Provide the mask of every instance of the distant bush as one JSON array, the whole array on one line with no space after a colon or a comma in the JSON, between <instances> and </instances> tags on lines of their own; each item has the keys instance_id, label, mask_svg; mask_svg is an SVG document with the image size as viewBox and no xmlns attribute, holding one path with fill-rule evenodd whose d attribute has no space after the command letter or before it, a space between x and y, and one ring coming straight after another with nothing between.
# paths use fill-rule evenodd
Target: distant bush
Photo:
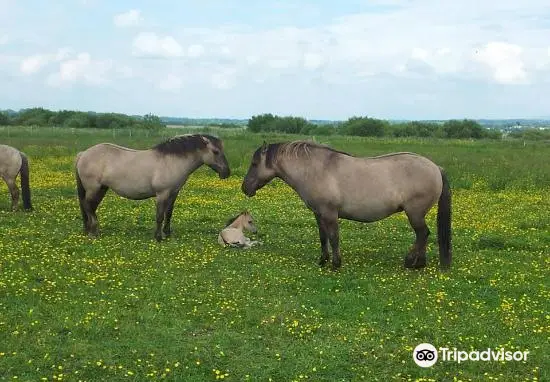
<instances>
[{"instance_id":1,"label":"distant bush","mask_svg":"<svg viewBox=\"0 0 550 382\"><path fill-rule=\"evenodd\" d=\"M367 117L352 117L345 122L344 122L341 128L341 132L343 135L362 136L366 136L381 137L386 135L386 131L391 127L388 121L381 120Z\"/></svg>"},{"instance_id":2,"label":"distant bush","mask_svg":"<svg viewBox=\"0 0 550 382\"><path fill-rule=\"evenodd\" d=\"M512 131L514 132L509 133L509 137L513 138L517 138L527 140L550 140L550 129L545 129L527 128L523 129Z\"/></svg>"},{"instance_id":3,"label":"distant bush","mask_svg":"<svg viewBox=\"0 0 550 382\"><path fill-rule=\"evenodd\" d=\"M291 134L318 135L331 135L336 134L354 136L377 137L391 136L396 137L425 137L469 139L499 139L503 136L500 131L485 128L475 121L466 119L462 120L451 120L441 123L414 121L404 123L392 124L388 121L367 117L359 117L355 116L338 125L316 125L303 118L287 116L281 117L269 113L251 117L248 122L248 130L252 132L277 132Z\"/></svg>"},{"instance_id":4,"label":"distant bush","mask_svg":"<svg viewBox=\"0 0 550 382\"><path fill-rule=\"evenodd\" d=\"M100 129L115 128L137 128L154 129L166 127L158 117L152 114L147 114L142 117L136 116L130 116L118 113L101 113L74 111L64 110L55 112L42 108L32 108L28 109L24 109L9 115L6 113L0 113L0 125L44 126L80 128L96 128Z\"/></svg>"}]
</instances>

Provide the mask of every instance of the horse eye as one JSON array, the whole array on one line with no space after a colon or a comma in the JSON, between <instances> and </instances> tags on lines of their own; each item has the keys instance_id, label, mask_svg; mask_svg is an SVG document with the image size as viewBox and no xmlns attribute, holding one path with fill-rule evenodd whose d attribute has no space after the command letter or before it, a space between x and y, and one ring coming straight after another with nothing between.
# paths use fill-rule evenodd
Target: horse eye
<instances>
[{"instance_id":1,"label":"horse eye","mask_svg":"<svg viewBox=\"0 0 550 382\"><path fill-rule=\"evenodd\" d=\"M213 154L215 155L219 155L220 152L217 150L213 150Z\"/></svg>"},{"instance_id":2,"label":"horse eye","mask_svg":"<svg viewBox=\"0 0 550 382\"><path fill-rule=\"evenodd\" d=\"M252 220L249 220L248 223L251 224L252 224Z\"/></svg>"}]
</instances>

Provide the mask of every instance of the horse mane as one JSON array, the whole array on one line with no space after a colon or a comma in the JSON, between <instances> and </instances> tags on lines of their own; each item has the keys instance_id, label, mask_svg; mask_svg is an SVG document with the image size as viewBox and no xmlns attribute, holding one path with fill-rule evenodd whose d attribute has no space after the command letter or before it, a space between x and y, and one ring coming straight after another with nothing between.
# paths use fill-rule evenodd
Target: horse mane
<instances>
[{"instance_id":1,"label":"horse mane","mask_svg":"<svg viewBox=\"0 0 550 382\"><path fill-rule=\"evenodd\" d=\"M222 148L221 140L213 136L205 134L186 134L182 135L178 135L156 145L151 149L161 154L167 155L171 154L176 155L186 155L193 152L204 149L206 146L206 141L202 138L206 138L221 150Z\"/></svg>"},{"instance_id":2,"label":"horse mane","mask_svg":"<svg viewBox=\"0 0 550 382\"><path fill-rule=\"evenodd\" d=\"M297 140L297 141L269 144L267 148L266 159L266 167L271 168L275 160L281 157L290 158L290 157L299 158L306 158L310 156L312 149L319 149L328 150L329 152L342 154L352 156L349 153L337 150L327 145L318 143L313 141L303 140ZM259 158L261 151L260 147L254 154L253 159L259 160Z\"/></svg>"},{"instance_id":3,"label":"horse mane","mask_svg":"<svg viewBox=\"0 0 550 382\"><path fill-rule=\"evenodd\" d=\"M227 220L224 226L224 227L228 227L231 224L238 218L242 215L245 214L250 213L246 210L244 210L237 215Z\"/></svg>"}]
</instances>

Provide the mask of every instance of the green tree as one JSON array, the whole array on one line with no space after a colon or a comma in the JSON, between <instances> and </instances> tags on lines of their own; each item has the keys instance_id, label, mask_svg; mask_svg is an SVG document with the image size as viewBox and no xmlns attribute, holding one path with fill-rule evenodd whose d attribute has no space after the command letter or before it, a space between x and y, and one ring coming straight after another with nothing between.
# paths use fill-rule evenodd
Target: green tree
<instances>
[{"instance_id":1,"label":"green tree","mask_svg":"<svg viewBox=\"0 0 550 382\"><path fill-rule=\"evenodd\" d=\"M156 129L164 127L166 127L166 125L162 123L161 119L157 116L150 113L146 114L143 118L143 124L145 128L152 129Z\"/></svg>"},{"instance_id":2,"label":"green tree","mask_svg":"<svg viewBox=\"0 0 550 382\"><path fill-rule=\"evenodd\" d=\"M10 124L10 119L7 113L1 112L0 113L0 126L5 126Z\"/></svg>"},{"instance_id":3,"label":"green tree","mask_svg":"<svg viewBox=\"0 0 550 382\"><path fill-rule=\"evenodd\" d=\"M273 114L269 113L253 116L248 120L247 127L249 131L254 132L266 131L266 127L274 122L276 118Z\"/></svg>"},{"instance_id":4,"label":"green tree","mask_svg":"<svg viewBox=\"0 0 550 382\"><path fill-rule=\"evenodd\" d=\"M360 136L372 136L379 137L384 136L385 132L390 129L389 122L381 120L368 117L352 117L342 124L342 131L345 135Z\"/></svg>"}]
</instances>

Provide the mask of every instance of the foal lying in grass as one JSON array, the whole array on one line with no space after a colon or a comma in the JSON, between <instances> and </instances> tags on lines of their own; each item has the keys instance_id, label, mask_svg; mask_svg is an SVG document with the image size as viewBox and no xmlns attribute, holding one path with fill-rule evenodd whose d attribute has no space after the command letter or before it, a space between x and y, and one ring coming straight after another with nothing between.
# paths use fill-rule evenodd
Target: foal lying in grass
<instances>
[{"instance_id":1,"label":"foal lying in grass","mask_svg":"<svg viewBox=\"0 0 550 382\"><path fill-rule=\"evenodd\" d=\"M243 229L245 229L253 233L257 233L257 229L254 224L253 219L250 213L245 211L235 217L234 217L227 221L226 226L218 235L218 243L223 246L227 246L228 245L234 247L249 248L257 244L262 244L258 241L253 241L244 236Z\"/></svg>"}]
</instances>

